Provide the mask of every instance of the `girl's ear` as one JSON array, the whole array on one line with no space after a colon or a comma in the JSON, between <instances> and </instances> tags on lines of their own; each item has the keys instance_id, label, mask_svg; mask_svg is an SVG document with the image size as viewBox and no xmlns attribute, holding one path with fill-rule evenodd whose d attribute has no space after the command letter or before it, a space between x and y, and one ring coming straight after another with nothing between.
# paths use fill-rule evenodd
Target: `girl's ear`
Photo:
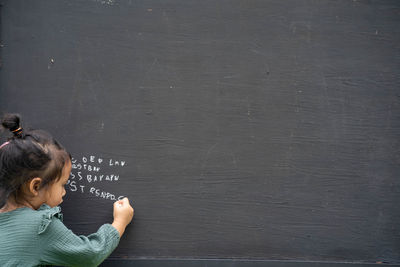
<instances>
[{"instance_id":1,"label":"girl's ear","mask_svg":"<svg viewBox=\"0 0 400 267\"><path fill-rule=\"evenodd\" d=\"M42 178L38 177L34 177L36 178L31 179L28 184L28 189L31 194L35 196L37 196L39 195L39 191L41 187L42 182Z\"/></svg>"}]
</instances>

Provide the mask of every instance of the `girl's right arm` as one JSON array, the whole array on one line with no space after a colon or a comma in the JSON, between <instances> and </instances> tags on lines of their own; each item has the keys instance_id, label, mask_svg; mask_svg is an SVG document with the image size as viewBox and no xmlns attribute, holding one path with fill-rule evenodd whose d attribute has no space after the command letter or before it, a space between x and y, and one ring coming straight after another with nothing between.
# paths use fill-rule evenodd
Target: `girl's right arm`
<instances>
[{"instance_id":1,"label":"girl's right arm","mask_svg":"<svg viewBox=\"0 0 400 267\"><path fill-rule=\"evenodd\" d=\"M112 224L112 226L116 228L119 233L120 237L122 237L126 227L131 221L133 217L134 213L134 211L129 202L128 198L125 197L125 198L121 200L114 203L114 220Z\"/></svg>"},{"instance_id":2,"label":"girl's right arm","mask_svg":"<svg viewBox=\"0 0 400 267\"><path fill-rule=\"evenodd\" d=\"M53 217L45 231L40 234L39 245L42 249L41 254L42 264L69 266L97 266L107 258L118 245L120 237L131 220L133 215L133 208L131 207L127 198L114 203L114 220L113 224L105 224L101 226L97 232L86 236L77 236L63 224L59 218Z\"/></svg>"}]
</instances>

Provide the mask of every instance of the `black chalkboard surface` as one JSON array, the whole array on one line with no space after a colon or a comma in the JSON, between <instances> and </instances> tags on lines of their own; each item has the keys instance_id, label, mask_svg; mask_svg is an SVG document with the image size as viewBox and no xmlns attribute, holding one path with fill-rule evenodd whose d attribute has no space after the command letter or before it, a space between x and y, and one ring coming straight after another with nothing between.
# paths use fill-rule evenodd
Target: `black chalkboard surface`
<instances>
[{"instance_id":1,"label":"black chalkboard surface","mask_svg":"<svg viewBox=\"0 0 400 267\"><path fill-rule=\"evenodd\" d=\"M193 266L206 266L208 259L220 266L260 266L268 260L289 260L288 266L304 266L304 261L400 264L400 152L400 1L224 0L211 1L173 0L154 1L124 0L3 0L1 10L0 112L19 112L23 117L25 126L46 129L68 148L74 159L68 192L62 207L66 225L78 234L90 234L105 222L112 222L112 201L122 196L129 196L135 208L135 218L111 258L127 265L136 262L140 266L175 266L176 262L167 259L187 260Z\"/></svg>"}]
</instances>

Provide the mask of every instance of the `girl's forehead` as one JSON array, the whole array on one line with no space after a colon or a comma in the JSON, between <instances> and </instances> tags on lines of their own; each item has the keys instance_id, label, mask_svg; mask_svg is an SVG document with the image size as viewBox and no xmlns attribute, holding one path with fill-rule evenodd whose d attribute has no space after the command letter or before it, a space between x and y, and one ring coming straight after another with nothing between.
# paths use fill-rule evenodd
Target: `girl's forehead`
<instances>
[{"instance_id":1,"label":"girl's forehead","mask_svg":"<svg viewBox=\"0 0 400 267\"><path fill-rule=\"evenodd\" d=\"M64 167L63 165L63 169L70 169L72 167L72 163L70 159L67 159L65 162Z\"/></svg>"},{"instance_id":2,"label":"girl's forehead","mask_svg":"<svg viewBox=\"0 0 400 267\"><path fill-rule=\"evenodd\" d=\"M68 160L65 164L62 171L62 175L63 175L65 179L65 176L67 180L68 179L72 168L72 165L70 160Z\"/></svg>"}]
</instances>

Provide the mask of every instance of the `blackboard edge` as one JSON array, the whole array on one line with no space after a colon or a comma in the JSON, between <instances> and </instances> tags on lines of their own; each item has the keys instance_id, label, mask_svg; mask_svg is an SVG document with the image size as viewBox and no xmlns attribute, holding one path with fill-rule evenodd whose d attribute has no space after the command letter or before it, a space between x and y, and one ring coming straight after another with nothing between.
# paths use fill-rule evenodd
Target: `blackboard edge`
<instances>
[{"instance_id":1,"label":"blackboard edge","mask_svg":"<svg viewBox=\"0 0 400 267\"><path fill-rule=\"evenodd\" d=\"M141 267L161 267L178 266L201 267L234 267L232 266L249 267L274 266L281 267L354 267L363 267L386 266L400 266L400 264L384 263L373 263L351 262L315 261L301 261L279 260L264 260L242 259L188 259L166 258L160 259L150 258L142 259L108 259L99 266L104 267L110 266L126 267L130 266Z\"/></svg>"}]
</instances>

